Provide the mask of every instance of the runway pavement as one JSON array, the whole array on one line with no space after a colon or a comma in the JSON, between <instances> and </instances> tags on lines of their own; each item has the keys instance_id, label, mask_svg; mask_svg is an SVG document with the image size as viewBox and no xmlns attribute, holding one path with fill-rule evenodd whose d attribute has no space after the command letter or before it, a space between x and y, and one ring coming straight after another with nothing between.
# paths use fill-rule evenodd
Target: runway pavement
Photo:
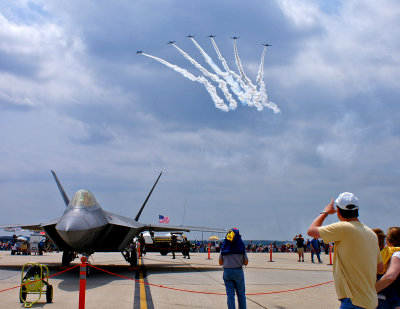
<instances>
[{"instance_id":1,"label":"runway pavement","mask_svg":"<svg viewBox=\"0 0 400 309\"><path fill-rule=\"evenodd\" d=\"M222 270L218 263L218 253L212 253L209 261L207 253L193 253L190 260L184 259L179 252L175 260L171 259L171 255L163 256L157 253L148 253L142 260L140 270L132 270L119 253L96 253L90 258L90 262L95 268L91 268L86 285L86 308L206 308L226 308L226 300L225 289L222 278ZM323 308L338 308L340 303L337 299L332 281L332 266L327 265L329 261L329 255L322 255L324 264L311 264L310 255L306 253L305 263L297 262L297 253L275 253L271 263L268 253L249 253L249 264L245 269L247 304L248 308L294 308L298 309ZM2 308L23 308L19 301L19 289L3 290L18 286L21 280L21 267L28 262L37 262L49 266L51 276L68 268L61 267L61 253L46 253L42 256L12 256L6 251L0 251L0 303ZM47 305L44 294L34 308L78 308L79 300L79 266L49 279L54 288L54 302ZM28 299L34 299L37 295L28 295ZM75 260L70 266L77 265L79 260Z\"/></svg>"}]
</instances>

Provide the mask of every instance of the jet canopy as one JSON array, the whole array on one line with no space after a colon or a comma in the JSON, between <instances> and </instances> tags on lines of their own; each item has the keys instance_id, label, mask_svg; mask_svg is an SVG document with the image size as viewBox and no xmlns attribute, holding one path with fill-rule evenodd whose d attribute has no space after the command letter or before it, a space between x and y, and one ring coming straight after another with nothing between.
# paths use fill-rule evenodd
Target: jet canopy
<instances>
[{"instance_id":1,"label":"jet canopy","mask_svg":"<svg viewBox=\"0 0 400 309\"><path fill-rule=\"evenodd\" d=\"M69 205L72 206L78 206L83 207L81 206L87 207L94 206L98 205L97 201L94 196L90 191L86 190L80 190L76 192L72 200Z\"/></svg>"}]
</instances>

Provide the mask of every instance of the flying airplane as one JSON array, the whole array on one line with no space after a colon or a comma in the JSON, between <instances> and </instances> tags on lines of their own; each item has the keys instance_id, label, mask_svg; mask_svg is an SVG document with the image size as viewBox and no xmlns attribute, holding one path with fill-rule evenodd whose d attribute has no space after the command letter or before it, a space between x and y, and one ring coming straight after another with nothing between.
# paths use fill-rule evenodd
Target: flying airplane
<instances>
[{"instance_id":1,"label":"flying airplane","mask_svg":"<svg viewBox=\"0 0 400 309\"><path fill-rule=\"evenodd\" d=\"M241 38L239 37L234 36L232 37L230 38L234 40Z\"/></svg>"},{"instance_id":2,"label":"flying airplane","mask_svg":"<svg viewBox=\"0 0 400 309\"><path fill-rule=\"evenodd\" d=\"M176 42L174 41L170 41L166 44L174 44Z\"/></svg>"},{"instance_id":3,"label":"flying airplane","mask_svg":"<svg viewBox=\"0 0 400 309\"><path fill-rule=\"evenodd\" d=\"M262 45L267 47L271 46L273 46L267 43L263 44Z\"/></svg>"},{"instance_id":4,"label":"flying airplane","mask_svg":"<svg viewBox=\"0 0 400 309\"><path fill-rule=\"evenodd\" d=\"M141 50L139 51L137 51L136 54L142 54L144 52Z\"/></svg>"},{"instance_id":5,"label":"flying airplane","mask_svg":"<svg viewBox=\"0 0 400 309\"><path fill-rule=\"evenodd\" d=\"M161 172L147 196L143 204L134 219L119 215L103 210L93 194L87 190L78 190L75 194L72 200L70 200L55 172L51 170L53 176L66 206L66 208L62 216L49 222L31 225L2 225L0 228L7 229L18 227L23 229L35 231L44 231L48 237L59 251L63 251L62 260L62 265L67 266L76 258L78 254L89 256L95 252L121 252L127 262L132 266L137 266L137 259L135 246L133 242L134 238L144 231L156 232L169 231L199 231L226 232L226 230L191 226L173 226L162 224L152 224L142 223L138 221L141 214L161 176Z\"/></svg>"},{"instance_id":6,"label":"flying airplane","mask_svg":"<svg viewBox=\"0 0 400 309\"><path fill-rule=\"evenodd\" d=\"M208 35L207 37L212 38L217 37L215 36L211 34L212 35Z\"/></svg>"},{"instance_id":7,"label":"flying airplane","mask_svg":"<svg viewBox=\"0 0 400 309\"><path fill-rule=\"evenodd\" d=\"M190 34L186 36L189 38L193 38L195 36Z\"/></svg>"}]
</instances>

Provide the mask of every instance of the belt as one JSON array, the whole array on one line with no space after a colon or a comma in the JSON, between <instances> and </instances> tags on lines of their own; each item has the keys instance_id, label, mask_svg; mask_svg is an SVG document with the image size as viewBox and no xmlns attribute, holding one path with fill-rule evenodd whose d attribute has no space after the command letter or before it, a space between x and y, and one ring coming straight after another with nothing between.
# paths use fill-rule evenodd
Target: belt
<instances>
[{"instance_id":1,"label":"belt","mask_svg":"<svg viewBox=\"0 0 400 309\"><path fill-rule=\"evenodd\" d=\"M230 268L227 267L223 267L226 269L242 269L242 266L238 267L228 267Z\"/></svg>"}]
</instances>

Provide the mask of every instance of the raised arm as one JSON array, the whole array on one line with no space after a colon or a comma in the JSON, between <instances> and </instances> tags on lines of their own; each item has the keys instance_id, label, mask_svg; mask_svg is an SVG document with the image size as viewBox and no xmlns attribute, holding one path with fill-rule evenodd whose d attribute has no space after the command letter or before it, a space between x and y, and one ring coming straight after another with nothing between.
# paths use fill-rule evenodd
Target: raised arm
<instances>
[{"instance_id":1,"label":"raised arm","mask_svg":"<svg viewBox=\"0 0 400 309\"><path fill-rule=\"evenodd\" d=\"M332 197L331 203L326 206L324 210L324 213L322 213L316 218L314 220L311 224L308 230L307 234L312 237L320 238L321 237L318 230L318 227L322 226L323 223L328 214L334 214L336 211L333 205L334 204L334 200Z\"/></svg>"},{"instance_id":2,"label":"raised arm","mask_svg":"<svg viewBox=\"0 0 400 309\"><path fill-rule=\"evenodd\" d=\"M393 283L396 279L400 273L400 258L396 257L397 256L392 256L389 267L387 271L376 283L375 287L377 292L379 292Z\"/></svg>"}]
</instances>

